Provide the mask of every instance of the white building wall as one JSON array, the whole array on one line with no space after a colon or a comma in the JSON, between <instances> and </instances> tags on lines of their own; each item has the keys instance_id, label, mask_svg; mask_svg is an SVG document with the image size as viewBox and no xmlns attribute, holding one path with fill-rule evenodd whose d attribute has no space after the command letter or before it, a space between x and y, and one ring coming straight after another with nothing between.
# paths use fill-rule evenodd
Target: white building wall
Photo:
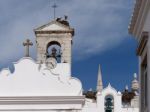
<instances>
[{"instance_id":1,"label":"white building wall","mask_svg":"<svg viewBox=\"0 0 150 112\"><path fill-rule=\"evenodd\" d=\"M150 112L150 38L148 38L147 49L147 67L148 65L147 70L148 68L147 73L148 71L147 76L147 89L146 87L147 91L146 89L147 94L147 98L148 98L147 102L148 106L147 104L147 109L148 111L146 112Z\"/></svg>"},{"instance_id":2,"label":"white building wall","mask_svg":"<svg viewBox=\"0 0 150 112\"><path fill-rule=\"evenodd\" d=\"M146 88L145 92L147 92L147 96L146 97L147 101L147 105L144 106L146 106L145 110L146 112L150 112L150 87L149 89L150 85L150 9L149 9L147 14L146 17L145 21L144 22L144 26L142 30L144 32L148 32L148 39L146 48L147 50L147 80L146 78L147 82L147 87L149 88ZM142 101L142 98L141 99Z\"/></svg>"},{"instance_id":3,"label":"white building wall","mask_svg":"<svg viewBox=\"0 0 150 112\"><path fill-rule=\"evenodd\" d=\"M145 31L150 32L150 10L149 8L148 14L144 23L143 31Z\"/></svg>"},{"instance_id":4,"label":"white building wall","mask_svg":"<svg viewBox=\"0 0 150 112\"><path fill-rule=\"evenodd\" d=\"M98 93L97 96L97 107L99 111L104 112L104 107L105 109L104 104L104 96L103 98L102 93Z\"/></svg>"},{"instance_id":5,"label":"white building wall","mask_svg":"<svg viewBox=\"0 0 150 112\"><path fill-rule=\"evenodd\" d=\"M131 108L122 108L122 112L139 112L139 108L135 108L129 107Z\"/></svg>"},{"instance_id":6,"label":"white building wall","mask_svg":"<svg viewBox=\"0 0 150 112\"><path fill-rule=\"evenodd\" d=\"M86 99L85 101L85 105L83 107L82 112L100 112L98 111L97 102L95 101L90 99Z\"/></svg>"}]
</instances>

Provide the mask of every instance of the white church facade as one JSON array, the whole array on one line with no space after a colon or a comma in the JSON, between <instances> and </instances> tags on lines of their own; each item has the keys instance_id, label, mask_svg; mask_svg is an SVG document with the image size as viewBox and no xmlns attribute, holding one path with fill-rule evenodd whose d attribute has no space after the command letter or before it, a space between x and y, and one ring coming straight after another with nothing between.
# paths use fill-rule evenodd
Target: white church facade
<instances>
[{"instance_id":1,"label":"white church facade","mask_svg":"<svg viewBox=\"0 0 150 112\"><path fill-rule=\"evenodd\" d=\"M113 88L110 84L105 88L103 88L101 68L99 67L97 86L97 91L88 90L90 91L83 91L82 82L76 78L71 75L71 61L72 47L74 31L70 26L65 17L64 21L58 18L53 21L34 30L36 35L37 57L36 61L29 57L29 47L33 43L28 40L22 44L26 47L26 55L21 59L17 62L13 63L15 69L12 74L8 68L1 69L0 74L0 111L5 112L139 112L139 108L138 81L135 73L132 83L131 91L128 90L128 86L122 93Z\"/></svg>"}]
</instances>

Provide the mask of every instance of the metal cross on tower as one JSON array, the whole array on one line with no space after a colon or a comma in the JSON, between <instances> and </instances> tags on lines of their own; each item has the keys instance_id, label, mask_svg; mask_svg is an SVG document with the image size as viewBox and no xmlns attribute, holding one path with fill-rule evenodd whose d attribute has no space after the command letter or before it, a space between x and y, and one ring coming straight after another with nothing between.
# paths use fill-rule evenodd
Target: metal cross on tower
<instances>
[{"instance_id":1,"label":"metal cross on tower","mask_svg":"<svg viewBox=\"0 0 150 112\"><path fill-rule=\"evenodd\" d=\"M54 0L54 5L52 7L54 10L54 21L56 17L56 8L59 6L56 5L56 1Z\"/></svg>"},{"instance_id":2,"label":"metal cross on tower","mask_svg":"<svg viewBox=\"0 0 150 112\"><path fill-rule=\"evenodd\" d=\"M26 52L25 56L28 57L29 57L29 47L33 45L33 44L28 38L24 43L23 41L23 46L27 47L26 48Z\"/></svg>"}]
</instances>

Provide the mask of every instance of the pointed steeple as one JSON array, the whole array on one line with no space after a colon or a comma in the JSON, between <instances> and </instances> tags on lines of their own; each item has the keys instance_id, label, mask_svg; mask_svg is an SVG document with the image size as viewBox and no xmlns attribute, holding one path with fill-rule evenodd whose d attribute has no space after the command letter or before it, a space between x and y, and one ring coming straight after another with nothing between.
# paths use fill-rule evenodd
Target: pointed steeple
<instances>
[{"instance_id":1,"label":"pointed steeple","mask_svg":"<svg viewBox=\"0 0 150 112\"><path fill-rule=\"evenodd\" d=\"M102 74L100 64L99 66L98 73L97 86L97 92L101 92L103 89Z\"/></svg>"}]
</instances>

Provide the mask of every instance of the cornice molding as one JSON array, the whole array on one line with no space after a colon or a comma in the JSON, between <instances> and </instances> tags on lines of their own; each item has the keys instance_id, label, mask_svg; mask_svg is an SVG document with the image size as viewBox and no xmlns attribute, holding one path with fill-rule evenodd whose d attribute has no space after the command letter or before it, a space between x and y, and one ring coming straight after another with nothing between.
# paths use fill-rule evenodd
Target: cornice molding
<instances>
[{"instance_id":1,"label":"cornice molding","mask_svg":"<svg viewBox=\"0 0 150 112\"><path fill-rule=\"evenodd\" d=\"M135 6L133 13L133 14L130 25L129 26L129 33L135 36L136 36L137 39L140 40L139 38L140 38L142 31L142 27L143 29L144 24L148 11L150 3L150 0L137 0Z\"/></svg>"},{"instance_id":2,"label":"cornice molding","mask_svg":"<svg viewBox=\"0 0 150 112\"><path fill-rule=\"evenodd\" d=\"M56 30L50 31L41 31L43 30L39 31L35 31L35 34L50 34L55 33L59 34L64 33L71 33L73 37L74 35L74 29L71 29L67 31L63 31L59 30L61 31Z\"/></svg>"},{"instance_id":3,"label":"cornice molding","mask_svg":"<svg viewBox=\"0 0 150 112\"><path fill-rule=\"evenodd\" d=\"M137 19L141 5L142 0L136 0L136 1L135 5L133 9L133 13L131 19L129 26L129 33L132 33Z\"/></svg>"},{"instance_id":4,"label":"cornice molding","mask_svg":"<svg viewBox=\"0 0 150 112\"><path fill-rule=\"evenodd\" d=\"M17 105L15 104L19 105L28 104L28 105L33 104L31 105L38 104L84 104L85 98L85 96L38 96L34 97L36 96L32 96L30 97L0 97L0 105Z\"/></svg>"}]
</instances>

